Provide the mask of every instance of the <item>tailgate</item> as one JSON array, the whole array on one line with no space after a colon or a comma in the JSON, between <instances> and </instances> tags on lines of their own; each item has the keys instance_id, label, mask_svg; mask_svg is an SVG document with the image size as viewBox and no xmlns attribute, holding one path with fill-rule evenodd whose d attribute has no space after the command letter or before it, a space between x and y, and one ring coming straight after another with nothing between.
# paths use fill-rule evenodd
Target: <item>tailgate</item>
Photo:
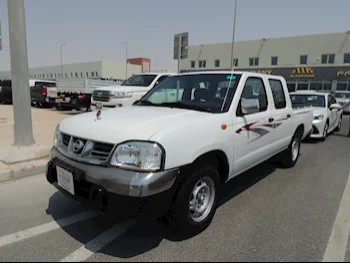
<instances>
[{"instance_id":1,"label":"tailgate","mask_svg":"<svg viewBox=\"0 0 350 263\"><path fill-rule=\"evenodd\" d=\"M55 87L48 87L47 90L47 97L50 98L57 98L58 94L57 96L57 88Z\"/></svg>"}]
</instances>

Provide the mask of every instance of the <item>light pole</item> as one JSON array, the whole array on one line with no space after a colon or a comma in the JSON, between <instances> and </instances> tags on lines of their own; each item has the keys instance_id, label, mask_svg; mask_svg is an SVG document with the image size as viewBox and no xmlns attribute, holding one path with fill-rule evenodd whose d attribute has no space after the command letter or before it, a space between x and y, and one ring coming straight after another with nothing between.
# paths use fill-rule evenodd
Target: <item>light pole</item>
<instances>
[{"instance_id":1,"label":"light pole","mask_svg":"<svg viewBox=\"0 0 350 263\"><path fill-rule=\"evenodd\" d=\"M63 43L63 45L62 43L60 47L61 55L61 78L63 75L63 46L67 45L65 44L67 43Z\"/></svg>"},{"instance_id":2,"label":"light pole","mask_svg":"<svg viewBox=\"0 0 350 263\"><path fill-rule=\"evenodd\" d=\"M128 78L128 43L126 42L124 42L120 44L125 45L126 53L126 81Z\"/></svg>"},{"instance_id":3,"label":"light pole","mask_svg":"<svg viewBox=\"0 0 350 263\"><path fill-rule=\"evenodd\" d=\"M233 72L234 68L234 53L233 55L234 51L234 46L235 36L236 22L236 18L237 2L239 0L235 0L234 11L234 16L233 31L232 44L231 57L231 61L230 66L231 64L231 69Z\"/></svg>"},{"instance_id":4,"label":"light pole","mask_svg":"<svg viewBox=\"0 0 350 263\"><path fill-rule=\"evenodd\" d=\"M27 43L26 34L25 11L24 0L8 0L8 10L9 32L11 63L12 91L14 118L14 146L31 146L35 144L33 134L31 108L31 99L29 86L28 65Z\"/></svg>"}]
</instances>

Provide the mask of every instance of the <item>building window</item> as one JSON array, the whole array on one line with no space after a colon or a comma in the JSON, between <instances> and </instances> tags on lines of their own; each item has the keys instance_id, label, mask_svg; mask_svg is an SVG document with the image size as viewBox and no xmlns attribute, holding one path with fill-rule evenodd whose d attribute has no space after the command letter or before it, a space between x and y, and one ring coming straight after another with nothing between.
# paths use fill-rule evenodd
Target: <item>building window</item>
<instances>
[{"instance_id":1,"label":"building window","mask_svg":"<svg viewBox=\"0 0 350 263\"><path fill-rule=\"evenodd\" d=\"M191 68L195 68L195 61L191 61Z\"/></svg>"},{"instance_id":2,"label":"building window","mask_svg":"<svg viewBox=\"0 0 350 263\"><path fill-rule=\"evenodd\" d=\"M220 60L215 60L215 67L218 67L216 68L220 67Z\"/></svg>"},{"instance_id":3,"label":"building window","mask_svg":"<svg viewBox=\"0 0 350 263\"><path fill-rule=\"evenodd\" d=\"M78 78L78 73L75 73L75 77Z\"/></svg>"},{"instance_id":4,"label":"building window","mask_svg":"<svg viewBox=\"0 0 350 263\"><path fill-rule=\"evenodd\" d=\"M252 66L258 66L259 64L259 58L257 57L253 58L249 58L249 65Z\"/></svg>"},{"instance_id":5,"label":"building window","mask_svg":"<svg viewBox=\"0 0 350 263\"><path fill-rule=\"evenodd\" d=\"M89 77L89 73L87 72L86 71L86 76Z\"/></svg>"},{"instance_id":6,"label":"building window","mask_svg":"<svg viewBox=\"0 0 350 263\"><path fill-rule=\"evenodd\" d=\"M349 64L350 62L350 53L346 53L345 55L344 53L344 64Z\"/></svg>"},{"instance_id":7,"label":"building window","mask_svg":"<svg viewBox=\"0 0 350 263\"><path fill-rule=\"evenodd\" d=\"M51 78L53 78L53 74L51 72Z\"/></svg>"},{"instance_id":8,"label":"building window","mask_svg":"<svg viewBox=\"0 0 350 263\"><path fill-rule=\"evenodd\" d=\"M306 55L301 55L300 58L300 64L302 65L306 65L307 63L308 56Z\"/></svg>"},{"instance_id":9,"label":"building window","mask_svg":"<svg viewBox=\"0 0 350 263\"><path fill-rule=\"evenodd\" d=\"M68 78L68 74L66 72L65 74L65 78Z\"/></svg>"},{"instance_id":10,"label":"building window","mask_svg":"<svg viewBox=\"0 0 350 263\"><path fill-rule=\"evenodd\" d=\"M81 71L81 77L83 77L83 73Z\"/></svg>"},{"instance_id":11,"label":"building window","mask_svg":"<svg viewBox=\"0 0 350 263\"><path fill-rule=\"evenodd\" d=\"M338 82L337 85L336 90L339 91L346 91L347 89L347 83L345 82Z\"/></svg>"},{"instance_id":12,"label":"building window","mask_svg":"<svg viewBox=\"0 0 350 263\"><path fill-rule=\"evenodd\" d=\"M271 58L271 65L278 65L278 57L276 56L272 57Z\"/></svg>"},{"instance_id":13,"label":"building window","mask_svg":"<svg viewBox=\"0 0 350 263\"><path fill-rule=\"evenodd\" d=\"M95 72L96 77L98 77L98 72Z\"/></svg>"},{"instance_id":14,"label":"building window","mask_svg":"<svg viewBox=\"0 0 350 263\"><path fill-rule=\"evenodd\" d=\"M206 68L206 60L200 60L199 63L199 68Z\"/></svg>"},{"instance_id":15,"label":"building window","mask_svg":"<svg viewBox=\"0 0 350 263\"><path fill-rule=\"evenodd\" d=\"M238 67L238 60L239 62L238 58L234 58L233 61L233 63L234 67Z\"/></svg>"},{"instance_id":16,"label":"building window","mask_svg":"<svg viewBox=\"0 0 350 263\"><path fill-rule=\"evenodd\" d=\"M321 63L324 64L334 64L335 62L335 54L323 54L322 56Z\"/></svg>"},{"instance_id":17,"label":"building window","mask_svg":"<svg viewBox=\"0 0 350 263\"><path fill-rule=\"evenodd\" d=\"M95 75L94 72L91 72L92 77L96 76Z\"/></svg>"}]
</instances>

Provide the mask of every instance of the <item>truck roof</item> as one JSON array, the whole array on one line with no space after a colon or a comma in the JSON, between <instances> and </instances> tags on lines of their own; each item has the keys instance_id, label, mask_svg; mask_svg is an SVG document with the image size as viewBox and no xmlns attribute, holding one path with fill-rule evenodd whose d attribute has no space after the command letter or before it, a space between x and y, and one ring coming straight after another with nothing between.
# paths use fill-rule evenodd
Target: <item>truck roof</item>
<instances>
[{"instance_id":1,"label":"truck roof","mask_svg":"<svg viewBox=\"0 0 350 263\"><path fill-rule=\"evenodd\" d=\"M199 71L195 72L190 72L178 74L179 75L190 75L207 74L230 74L228 75L235 74L247 75L246 74L257 76L266 76L267 74L258 73L254 72L240 71ZM281 77L283 76L277 75L270 75L270 74L267 76L276 77Z\"/></svg>"}]
</instances>

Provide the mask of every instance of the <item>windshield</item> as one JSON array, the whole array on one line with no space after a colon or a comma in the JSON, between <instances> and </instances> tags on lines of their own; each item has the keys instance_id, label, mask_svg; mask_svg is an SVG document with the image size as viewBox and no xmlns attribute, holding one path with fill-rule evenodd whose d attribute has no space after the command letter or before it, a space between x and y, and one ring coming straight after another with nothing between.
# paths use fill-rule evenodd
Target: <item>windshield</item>
<instances>
[{"instance_id":1,"label":"windshield","mask_svg":"<svg viewBox=\"0 0 350 263\"><path fill-rule=\"evenodd\" d=\"M325 107L325 97L322 95L291 95L291 100L293 105L296 106L306 106L321 107Z\"/></svg>"},{"instance_id":2,"label":"windshield","mask_svg":"<svg viewBox=\"0 0 350 263\"><path fill-rule=\"evenodd\" d=\"M342 93L336 92L335 94L335 98L339 98L350 99L350 92L348 93Z\"/></svg>"},{"instance_id":3,"label":"windshield","mask_svg":"<svg viewBox=\"0 0 350 263\"><path fill-rule=\"evenodd\" d=\"M152 106L176 108L195 110L215 113L219 113L228 111L239 81L240 75L220 74L191 74L189 75L181 75L169 77L147 93L136 105L139 106Z\"/></svg>"},{"instance_id":4,"label":"windshield","mask_svg":"<svg viewBox=\"0 0 350 263\"><path fill-rule=\"evenodd\" d=\"M121 84L121 86L137 86L146 87L150 86L153 81L156 77L158 75L134 75Z\"/></svg>"}]
</instances>

